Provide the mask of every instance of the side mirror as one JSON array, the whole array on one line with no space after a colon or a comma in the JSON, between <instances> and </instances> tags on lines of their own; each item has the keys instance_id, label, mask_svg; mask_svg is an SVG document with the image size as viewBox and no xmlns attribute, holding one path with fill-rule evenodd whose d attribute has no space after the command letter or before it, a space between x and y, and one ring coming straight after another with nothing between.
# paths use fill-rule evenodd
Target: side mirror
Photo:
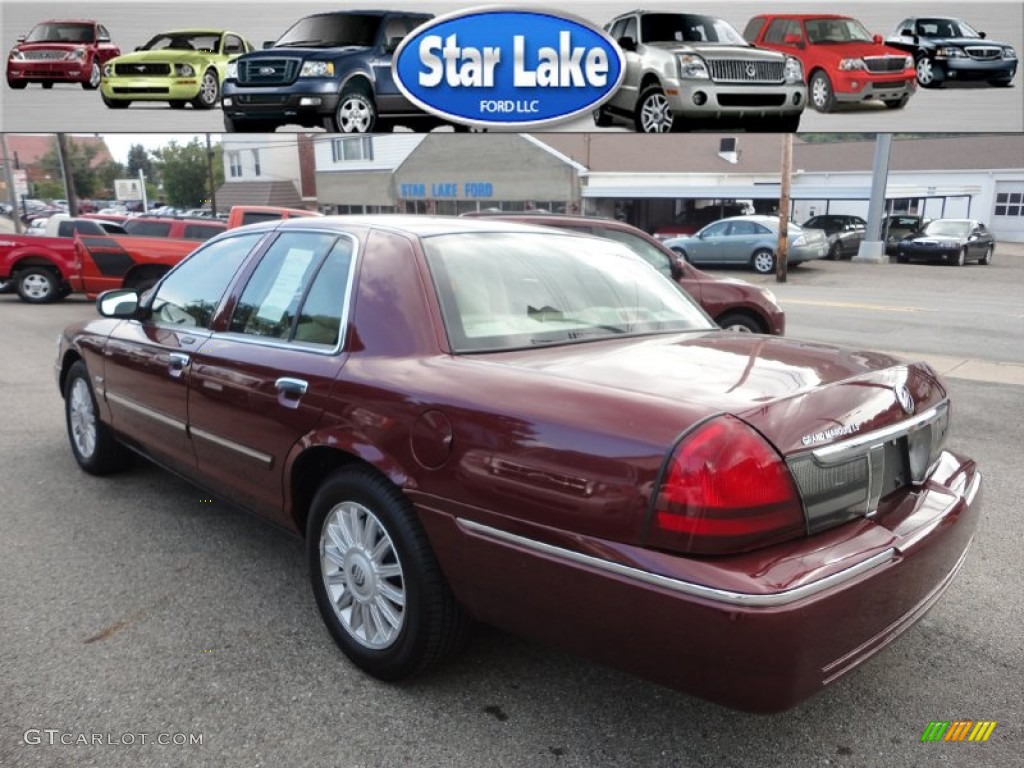
<instances>
[{"instance_id":1,"label":"side mirror","mask_svg":"<svg viewBox=\"0 0 1024 768\"><path fill-rule=\"evenodd\" d=\"M110 43L111 39L109 35L99 35L97 38L97 42L102 43Z\"/></svg>"},{"instance_id":2,"label":"side mirror","mask_svg":"<svg viewBox=\"0 0 1024 768\"><path fill-rule=\"evenodd\" d=\"M21 43L25 41L26 37L24 34L17 37L16 40L17 43Z\"/></svg>"},{"instance_id":3,"label":"side mirror","mask_svg":"<svg viewBox=\"0 0 1024 768\"><path fill-rule=\"evenodd\" d=\"M804 44L802 36L798 34L788 34L784 36L783 43L786 45L791 45L799 48L803 48Z\"/></svg>"},{"instance_id":4,"label":"side mirror","mask_svg":"<svg viewBox=\"0 0 1024 768\"><path fill-rule=\"evenodd\" d=\"M263 41L262 45L262 49L267 50L265 49L270 49L274 47L276 41Z\"/></svg>"},{"instance_id":5,"label":"side mirror","mask_svg":"<svg viewBox=\"0 0 1024 768\"><path fill-rule=\"evenodd\" d=\"M388 39L384 46L384 52L388 54L392 54L397 48L401 42L404 38L400 36Z\"/></svg>"},{"instance_id":6,"label":"side mirror","mask_svg":"<svg viewBox=\"0 0 1024 768\"><path fill-rule=\"evenodd\" d=\"M637 47L636 40L630 36L621 36L616 42L623 51L635 52Z\"/></svg>"},{"instance_id":7,"label":"side mirror","mask_svg":"<svg viewBox=\"0 0 1024 768\"><path fill-rule=\"evenodd\" d=\"M98 313L105 317L128 319L135 317L139 307L139 295L135 290L121 289L114 289L102 292L96 299L96 305Z\"/></svg>"},{"instance_id":8,"label":"side mirror","mask_svg":"<svg viewBox=\"0 0 1024 768\"><path fill-rule=\"evenodd\" d=\"M875 34L872 39L873 39L874 44L878 45L883 43L883 37L879 34Z\"/></svg>"},{"instance_id":9,"label":"side mirror","mask_svg":"<svg viewBox=\"0 0 1024 768\"><path fill-rule=\"evenodd\" d=\"M979 32L979 36L981 39L985 39L987 37L987 33L985 32Z\"/></svg>"}]
</instances>

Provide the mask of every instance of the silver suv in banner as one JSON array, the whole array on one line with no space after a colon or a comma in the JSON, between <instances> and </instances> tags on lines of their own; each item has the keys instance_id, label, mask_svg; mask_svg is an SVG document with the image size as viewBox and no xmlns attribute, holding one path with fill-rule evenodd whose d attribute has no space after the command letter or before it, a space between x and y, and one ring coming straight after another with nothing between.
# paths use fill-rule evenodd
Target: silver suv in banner
<instances>
[{"instance_id":1,"label":"silver suv in banner","mask_svg":"<svg viewBox=\"0 0 1024 768\"><path fill-rule=\"evenodd\" d=\"M726 21L707 15L635 11L617 17L605 28L623 51L628 65L623 83L612 99L593 112L596 126L607 127L618 119L632 123L638 132L663 132L688 129L700 122L736 122L749 129L785 132L797 131L806 102L806 87L801 63L793 57L753 47Z\"/></svg>"}]
</instances>

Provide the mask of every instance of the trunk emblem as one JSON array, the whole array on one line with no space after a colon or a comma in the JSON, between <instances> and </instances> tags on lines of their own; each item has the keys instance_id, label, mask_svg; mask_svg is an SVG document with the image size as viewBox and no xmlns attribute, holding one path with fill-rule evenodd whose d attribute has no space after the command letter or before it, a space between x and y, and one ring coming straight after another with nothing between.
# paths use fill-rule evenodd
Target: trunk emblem
<instances>
[{"instance_id":1,"label":"trunk emblem","mask_svg":"<svg viewBox=\"0 0 1024 768\"><path fill-rule=\"evenodd\" d=\"M905 385L901 385L895 388L896 397L905 414L909 416L914 414L915 410L915 403L909 390Z\"/></svg>"}]
</instances>

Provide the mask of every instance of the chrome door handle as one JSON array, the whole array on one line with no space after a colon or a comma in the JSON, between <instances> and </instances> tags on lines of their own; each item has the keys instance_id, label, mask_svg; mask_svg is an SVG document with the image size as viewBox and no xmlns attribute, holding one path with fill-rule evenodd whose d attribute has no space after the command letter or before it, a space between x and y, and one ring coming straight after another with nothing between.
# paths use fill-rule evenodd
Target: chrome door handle
<instances>
[{"instance_id":1,"label":"chrome door handle","mask_svg":"<svg viewBox=\"0 0 1024 768\"><path fill-rule=\"evenodd\" d=\"M286 377L281 377L275 383L276 389L282 393L297 395L304 395L308 389L308 383L303 380Z\"/></svg>"},{"instance_id":2,"label":"chrome door handle","mask_svg":"<svg viewBox=\"0 0 1024 768\"><path fill-rule=\"evenodd\" d=\"M301 397L306 394L308 387L308 382L300 379L283 377L276 380L275 386L278 391L278 403L282 406L291 409L299 409Z\"/></svg>"},{"instance_id":3,"label":"chrome door handle","mask_svg":"<svg viewBox=\"0 0 1024 768\"><path fill-rule=\"evenodd\" d=\"M173 352L169 354L169 373L172 378L180 378L184 372L185 368L190 364L190 356L186 354Z\"/></svg>"}]
</instances>

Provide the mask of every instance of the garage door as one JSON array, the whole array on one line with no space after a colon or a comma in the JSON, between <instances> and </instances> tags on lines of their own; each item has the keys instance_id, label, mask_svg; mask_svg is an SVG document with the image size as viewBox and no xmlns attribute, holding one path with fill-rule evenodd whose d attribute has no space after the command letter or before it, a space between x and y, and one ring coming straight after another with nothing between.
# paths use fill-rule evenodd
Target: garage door
<instances>
[{"instance_id":1,"label":"garage door","mask_svg":"<svg viewBox=\"0 0 1024 768\"><path fill-rule=\"evenodd\" d=\"M1019 242L1024 241L1024 182L997 182L996 189L996 199L989 226L999 239Z\"/></svg>"}]
</instances>

